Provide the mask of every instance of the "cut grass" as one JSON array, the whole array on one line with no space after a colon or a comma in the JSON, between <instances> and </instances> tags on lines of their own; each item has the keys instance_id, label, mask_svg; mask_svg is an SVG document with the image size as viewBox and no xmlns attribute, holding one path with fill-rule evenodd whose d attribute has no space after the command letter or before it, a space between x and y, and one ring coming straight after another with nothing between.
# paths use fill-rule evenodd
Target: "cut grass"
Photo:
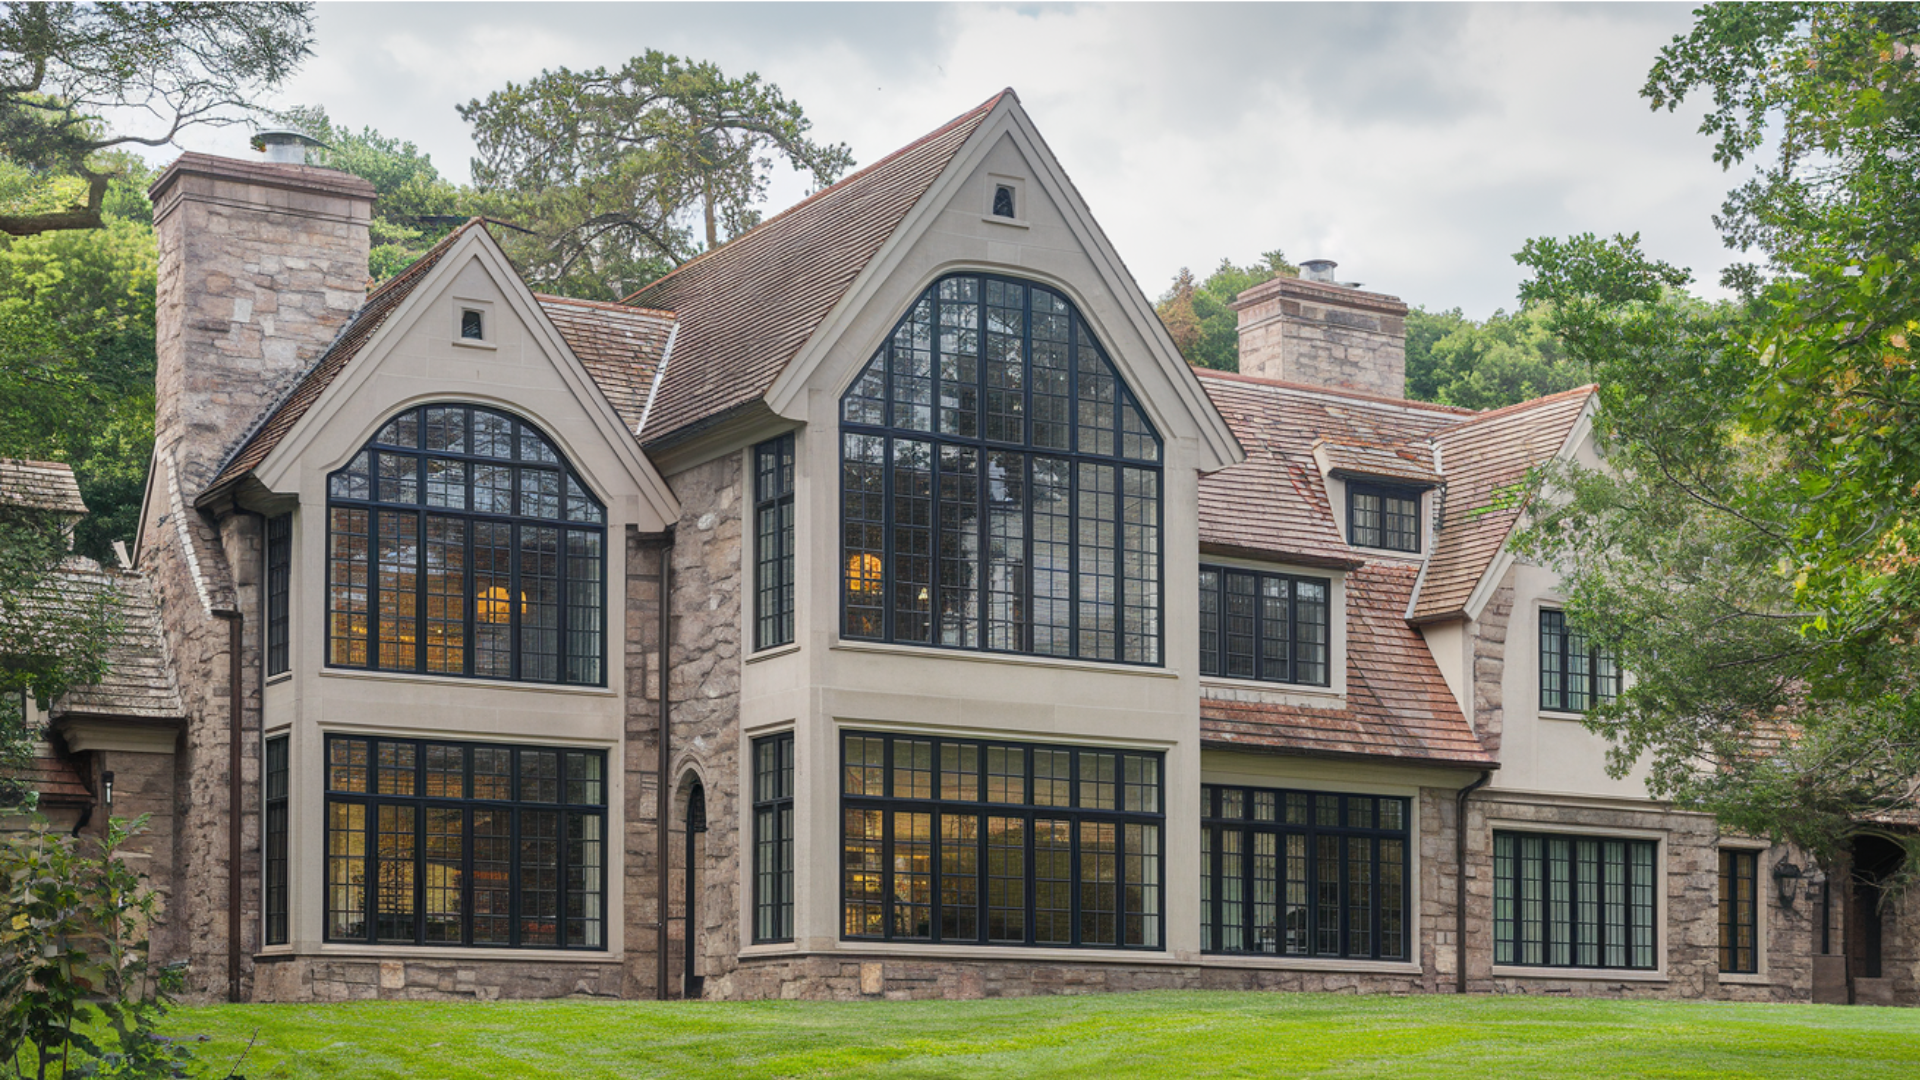
<instances>
[{"instance_id":1,"label":"cut grass","mask_svg":"<svg viewBox=\"0 0 1920 1080\"><path fill-rule=\"evenodd\" d=\"M1920 1011L1845 1007L1497 997L1400 997L1254 993L1161 992L963 1002L753 1003L622 1003L583 1001L474 1004L375 1002L330 1005L218 1006L176 1010L165 1029L175 1037L209 1036L196 1055L218 1077L246 1050L239 1072L252 1080L335 1077L491 1080L495 1078L763 1077L1008 1078L1235 1077L1606 1078L1820 1078L1920 1076Z\"/></svg>"}]
</instances>

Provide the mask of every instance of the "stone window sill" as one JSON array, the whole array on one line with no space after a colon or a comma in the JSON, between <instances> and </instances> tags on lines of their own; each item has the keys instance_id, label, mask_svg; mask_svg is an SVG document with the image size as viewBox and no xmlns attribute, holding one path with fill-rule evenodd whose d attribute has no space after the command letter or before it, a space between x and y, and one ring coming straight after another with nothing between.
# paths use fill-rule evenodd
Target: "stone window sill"
<instances>
[{"instance_id":1,"label":"stone window sill","mask_svg":"<svg viewBox=\"0 0 1920 1080\"><path fill-rule=\"evenodd\" d=\"M783 645L770 647L747 656L744 662L750 664L796 653L801 650L801 646L797 641Z\"/></svg>"},{"instance_id":2,"label":"stone window sill","mask_svg":"<svg viewBox=\"0 0 1920 1080\"><path fill-rule=\"evenodd\" d=\"M1774 981L1770 974L1764 971L1756 973L1720 973L1717 980L1722 984L1733 985L1772 985Z\"/></svg>"},{"instance_id":3,"label":"stone window sill","mask_svg":"<svg viewBox=\"0 0 1920 1080\"><path fill-rule=\"evenodd\" d=\"M277 951L276 956L301 955L320 958L402 961L420 963L481 960L511 962L592 964L596 965L621 964L624 958L622 952L611 950L598 952L542 949L486 948L462 947L432 948L416 946L355 946L323 945L315 949Z\"/></svg>"},{"instance_id":4,"label":"stone window sill","mask_svg":"<svg viewBox=\"0 0 1920 1080\"><path fill-rule=\"evenodd\" d=\"M987 223L1026 230L1031 228L1031 223L1023 219L1015 219L992 215L983 215L982 220Z\"/></svg>"},{"instance_id":5,"label":"stone window sill","mask_svg":"<svg viewBox=\"0 0 1920 1080\"><path fill-rule=\"evenodd\" d=\"M447 687L452 686L499 690L531 691L545 693L582 695L604 697L616 697L620 694L616 688L469 678L465 677L324 667L318 673L323 677L412 683L429 686Z\"/></svg>"},{"instance_id":6,"label":"stone window sill","mask_svg":"<svg viewBox=\"0 0 1920 1080\"><path fill-rule=\"evenodd\" d=\"M1177 679L1181 677L1179 672L1168 668L1090 660L1080 660L1030 655L977 651L955 648L941 648L881 642L843 640L834 643L831 647L835 651L864 653L1048 669L1084 671L1152 678Z\"/></svg>"},{"instance_id":7,"label":"stone window sill","mask_svg":"<svg viewBox=\"0 0 1920 1080\"><path fill-rule=\"evenodd\" d=\"M1018 945L998 946L923 944L888 942L843 941L831 949L764 946L740 951L741 959L760 956L802 957L806 956L897 958L924 962L942 959L989 960L1046 963L1088 963L1166 966L1194 964L1192 956L1176 956L1165 951L1053 948Z\"/></svg>"},{"instance_id":8,"label":"stone window sill","mask_svg":"<svg viewBox=\"0 0 1920 1080\"><path fill-rule=\"evenodd\" d=\"M498 345L490 341L459 338L452 338L451 342L454 346L462 348L497 351Z\"/></svg>"},{"instance_id":9,"label":"stone window sill","mask_svg":"<svg viewBox=\"0 0 1920 1080\"><path fill-rule=\"evenodd\" d=\"M1491 974L1497 978L1515 978L1612 982L1667 983L1669 978L1663 970L1646 971L1638 970L1540 967L1495 965Z\"/></svg>"},{"instance_id":10,"label":"stone window sill","mask_svg":"<svg viewBox=\"0 0 1920 1080\"><path fill-rule=\"evenodd\" d=\"M1206 954L1198 961L1202 966L1224 968L1332 973L1418 975L1424 973L1421 964L1414 961L1374 961L1331 958L1287 957L1262 955Z\"/></svg>"}]
</instances>

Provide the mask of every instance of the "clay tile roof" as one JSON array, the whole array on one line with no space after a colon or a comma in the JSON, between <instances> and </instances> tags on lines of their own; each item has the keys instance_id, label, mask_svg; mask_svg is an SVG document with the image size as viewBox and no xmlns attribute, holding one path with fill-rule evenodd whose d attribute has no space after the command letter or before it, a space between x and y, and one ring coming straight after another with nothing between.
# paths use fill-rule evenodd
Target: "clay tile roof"
<instances>
[{"instance_id":1,"label":"clay tile roof","mask_svg":"<svg viewBox=\"0 0 1920 1080\"><path fill-rule=\"evenodd\" d=\"M66 572L80 591L111 588L117 591L119 628L107 656L108 670L98 682L73 688L51 710L55 716L87 716L175 720L185 716L164 643L157 600L150 581L143 573L105 570L87 560L74 560Z\"/></svg>"},{"instance_id":2,"label":"clay tile roof","mask_svg":"<svg viewBox=\"0 0 1920 1080\"><path fill-rule=\"evenodd\" d=\"M696 258L627 298L628 302L674 311L682 322L680 334L642 438L650 445L763 396L882 246L999 101L1005 91L908 146L829 187L721 247Z\"/></svg>"},{"instance_id":3,"label":"clay tile roof","mask_svg":"<svg viewBox=\"0 0 1920 1080\"><path fill-rule=\"evenodd\" d=\"M1410 617L1416 621L1445 619L1462 613L1473 591L1504 546L1524 506L1516 489L1531 469L1546 462L1561 450L1595 389L1587 386L1480 414L1437 435L1447 482L1442 526Z\"/></svg>"},{"instance_id":4,"label":"clay tile roof","mask_svg":"<svg viewBox=\"0 0 1920 1080\"><path fill-rule=\"evenodd\" d=\"M0 458L0 504L83 515L87 513L87 507L82 499L70 466L64 463Z\"/></svg>"},{"instance_id":5,"label":"clay tile roof","mask_svg":"<svg viewBox=\"0 0 1920 1080\"><path fill-rule=\"evenodd\" d=\"M474 218L455 229L404 270L372 291L324 352L276 405L268 410L231 455L195 503L205 501L258 466L297 423L447 251L467 230L481 226L482 219Z\"/></svg>"},{"instance_id":6,"label":"clay tile roof","mask_svg":"<svg viewBox=\"0 0 1920 1080\"><path fill-rule=\"evenodd\" d=\"M536 298L567 344L612 403L629 432L637 432L645 412L647 398L674 324L673 313L645 308L537 294Z\"/></svg>"},{"instance_id":7,"label":"clay tile roof","mask_svg":"<svg viewBox=\"0 0 1920 1080\"><path fill-rule=\"evenodd\" d=\"M1452 696L1422 636L1402 618L1418 571L1411 567L1376 564L1348 574L1347 707L1317 708L1272 701L1227 700L1202 687L1201 733L1204 746L1347 757L1384 758L1442 764L1493 767L1496 761L1483 747Z\"/></svg>"},{"instance_id":8,"label":"clay tile roof","mask_svg":"<svg viewBox=\"0 0 1920 1080\"><path fill-rule=\"evenodd\" d=\"M1246 453L1246 461L1202 477L1199 486L1200 539L1203 549L1240 552L1313 564L1352 566L1362 561L1341 539L1314 451L1316 442L1326 441L1352 447L1406 448L1474 414L1469 411L1195 368L1203 386ZM1411 467L1399 448L1388 455Z\"/></svg>"}]
</instances>

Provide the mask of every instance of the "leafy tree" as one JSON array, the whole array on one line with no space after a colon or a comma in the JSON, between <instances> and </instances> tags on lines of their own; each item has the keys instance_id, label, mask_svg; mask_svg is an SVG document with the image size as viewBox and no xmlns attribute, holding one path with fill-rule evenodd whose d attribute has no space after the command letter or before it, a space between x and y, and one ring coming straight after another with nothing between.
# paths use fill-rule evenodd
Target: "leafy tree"
<instances>
[{"instance_id":1,"label":"leafy tree","mask_svg":"<svg viewBox=\"0 0 1920 1080\"><path fill-rule=\"evenodd\" d=\"M473 192L444 179L428 157L412 142L388 137L369 126L356 131L334 125L324 107L302 106L275 115L280 123L318 139L326 146L309 150L308 162L354 174L370 182L378 193L371 222L370 274L375 281L384 281L404 269L460 222L480 211Z\"/></svg>"},{"instance_id":2,"label":"leafy tree","mask_svg":"<svg viewBox=\"0 0 1920 1080\"><path fill-rule=\"evenodd\" d=\"M619 298L697 252L695 222L702 226L706 249L755 225L774 160L783 160L825 187L853 164L846 145L815 143L801 107L754 74L731 80L715 66L651 50L615 71L557 69L457 107L473 128L479 153L472 166L477 190L502 205L504 216L534 230L532 236L507 238L506 245L531 281L573 296Z\"/></svg>"},{"instance_id":3,"label":"leafy tree","mask_svg":"<svg viewBox=\"0 0 1920 1080\"><path fill-rule=\"evenodd\" d=\"M99 152L129 145L165 146L189 126L234 123L246 117L252 95L280 84L308 54L311 29L308 3L27 3L0 3L0 186L0 231L18 236L63 229L100 229L114 167ZM154 118L151 128L114 131L101 116L110 111L121 117L140 112Z\"/></svg>"},{"instance_id":4,"label":"leafy tree","mask_svg":"<svg viewBox=\"0 0 1920 1080\"><path fill-rule=\"evenodd\" d=\"M1422 401L1437 401L1444 374L1434 356L1434 345L1454 331L1471 324L1458 307L1440 312L1429 312L1422 306L1414 306L1409 311L1405 321L1406 394L1409 398Z\"/></svg>"},{"instance_id":5,"label":"leafy tree","mask_svg":"<svg viewBox=\"0 0 1920 1080\"><path fill-rule=\"evenodd\" d=\"M1167 293L1158 301L1157 310L1184 359L1196 366L1228 371L1238 371L1238 320L1230 305L1238 294L1277 276L1298 276L1298 268L1287 261L1281 249L1264 252L1259 261L1242 267L1225 258L1205 280L1196 283L1190 270L1183 267Z\"/></svg>"},{"instance_id":6,"label":"leafy tree","mask_svg":"<svg viewBox=\"0 0 1920 1080\"><path fill-rule=\"evenodd\" d=\"M1584 366L1568 357L1550 329L1550 316L1540 307L1525 307L1513 313L1498 311L1483 323L1465 318L1458 309L1433 315L1415 308L1407 317L1407 391L1410 398L1478 409L1496 408L1579 386L1587 380Z\"/></svg>"}]
</instances>

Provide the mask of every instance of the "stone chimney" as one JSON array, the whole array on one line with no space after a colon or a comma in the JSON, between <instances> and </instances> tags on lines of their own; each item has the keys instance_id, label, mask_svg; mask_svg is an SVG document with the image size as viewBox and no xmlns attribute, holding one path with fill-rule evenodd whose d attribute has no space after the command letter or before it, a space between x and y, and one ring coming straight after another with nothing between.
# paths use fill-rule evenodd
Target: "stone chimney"
<instances>
[{"instance_id":1,"label":"stone chimney","mask_svg":"<svg viewBox=\"0 0 1920 1080\"><path fill-rule=\"evenodd\" d=\"M187 503L209 481L222 458L284 389L326 346L364 299L368 275L369 219L375 193L369 182L347 173L295 163L246 161L188 152L174 161L150 187L159 254L157 294L156 453L177 467Z\"/></svg>"},{"instance_id":2,"label":"stone chimney","mask_svg":"<svg viewBox=\"0 0 1920 1080\"><path fill-rule=\"evenodd\" d=\"M1397 398L1405 397L1405 318L1408 308L1399 298L1336 282L1332 260L1310 260L1303 264L1303 277L1277 277L1241 293L1231 306L1238 313L1239 371L1244 374Z\"/></svg>"}]
</instances>

